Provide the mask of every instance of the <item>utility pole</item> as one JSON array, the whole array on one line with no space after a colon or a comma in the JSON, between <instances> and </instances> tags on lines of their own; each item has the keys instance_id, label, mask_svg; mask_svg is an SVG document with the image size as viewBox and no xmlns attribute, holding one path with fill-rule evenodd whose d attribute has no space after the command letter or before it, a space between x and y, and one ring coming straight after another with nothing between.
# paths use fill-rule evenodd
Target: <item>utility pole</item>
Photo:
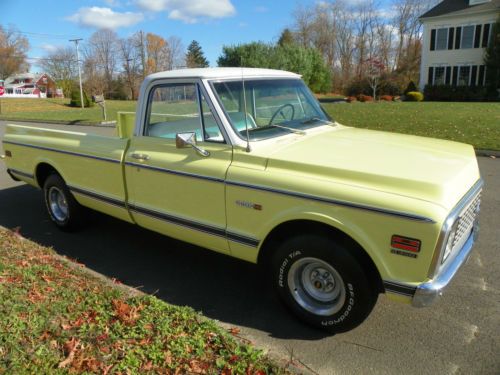
<instances>
[{"instance_id":1,"label":"utility pole","mask_svg":"<svg viewBox=\"0 0 500 375\"><path fill-rule=\"evenodd\" d=\"M79 41L84 40L81 38L77 39L73 39L68 41L73 42L74 42L76 47L77 63L78 67L79 79L80 95L81 99L81 105L82 109L84 108L83 91L82 87L81 70L79 56L79 48L78 50Z\"/></svg>"}]
</instances>

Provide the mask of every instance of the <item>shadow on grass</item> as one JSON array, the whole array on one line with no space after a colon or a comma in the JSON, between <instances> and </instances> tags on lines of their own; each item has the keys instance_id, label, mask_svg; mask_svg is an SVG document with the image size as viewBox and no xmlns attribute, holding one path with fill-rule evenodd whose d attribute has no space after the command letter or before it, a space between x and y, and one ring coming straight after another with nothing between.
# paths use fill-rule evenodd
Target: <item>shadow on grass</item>
<instances>
[{"instance_id":1,"label":"shadow on grass","mask_svg":"<svg viewBox=\"0 0 500 375\"><path fill-rule=\"evenodd\" d=\"M43 245L51 247L60 254L76 259L90 268L111 278L115 278L130 286L137 287L147 293L151 293L171 304L191 307L208 317L232 324L258 329L278 338L314 340L325 338L325 334L301 324L276 299L267 280L263 277L257 266L175 240L101 214L90 214L87 227L80 232L70 234L58 231L46 216L40 192L26 185L0 190L0 225L9 228L19 227L22 235Z\"/></svg>"}]
</instances>

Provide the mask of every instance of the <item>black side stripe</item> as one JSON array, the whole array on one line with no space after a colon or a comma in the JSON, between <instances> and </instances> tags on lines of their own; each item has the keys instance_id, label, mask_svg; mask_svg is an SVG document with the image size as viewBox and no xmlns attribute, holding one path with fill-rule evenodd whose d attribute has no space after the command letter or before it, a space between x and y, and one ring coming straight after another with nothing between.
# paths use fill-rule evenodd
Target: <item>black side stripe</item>
<instances>
[{"instance_id":1,"label":"black side stripe","mask_svg":"<svg viewBox=\"0 0 500 375\"><path fill-rule=\"evenodd\" d=\"M97 160L115 163L121 163L121 161L116 159L109 158L96 156L85 154L68 151L60 150L47 147L31 145L32 144L26 144L8 141L3 141L4 144L9 144L31 148L59 153L65 154L67 155L83 157Z\"/></svg>"},{"instance_id":2,"label":"black side stripe","mask_svg":"<svg viewBox=\"0 0 500 375\"><path fill-rule=\"evenodd\" d=\"M409 285L400 284L389 281L383 281L384 286L386 290L390 292L407 296L411 296L415 295L416 287L408 286Z\"/></svg>"},{"instance_id":3,"label":"black side stripe","mask_svg":"<svg viewBox=\"0 0 500 375\"><path fill-rule=\"evenodd\" d=\"M129 205L128 207L131 211L164 221L212 235L220 237L252 247L258 247L260 241L256 239L251 238L227 231L223 228L212 227L201 223L188 220L156 211L133 205ZM114 205L118 207L126 209L127 207L125 202L104 196L93 192L70 186L70 191L77 193Z\"/></svg>"},{"instance_id":4,"label":"black side stripe","mask_svg":"<svg viewBox=\"0 0 500 375\"><path fill-rule=\"evenodd\" d=\"M237 242L246 245L254 247L258 247L260 241L255 239L240 235L236 234L237 233L227 232L226 230L226 237L230 240L234 242Z\"/></svg>"},{"instance_id":5,"label":"black side stripe","mask_svg":"<svg viewBox=\"0 0 500 375\"><path fill-rule=\"evenodd\" d=\"M219 228L209 226L181 218L140 207L131 205L130 210L153 218L158 219L172 223L178 225L210 234L221 237L225 237L225 229Z\"/></svg>"},{"instance_id":6,"label":"black side stripe","mask_svg":"<svg viewBox=\"0 0 500 375\"><path fill-rule=\"evenodd\" d=\"M395 211L348 202L326 198L295 192L276 189L267 187L252 185L244 183L232 181L226 181L226 184L236 186L274 193L291 196L293 197L310 200L346 207L364 210L372 212L379 213L411 220L431 223L435 223L435 221L429 218L418 215Z\"/></svg>"},{"instance_id":7,"label":"black side stripe","mask_svg":"<svg viewBox=\"0 0 500 375\"><path fill-rule=\"evenodd\" d=\"M104 202L122 208L126 208L125 202L123 201L108 197L101 195L97 193L86 190L81 189L73 186L68 186L70 190L70 191L84 195Z\"/></svg>"},{"instance_id":8,"label":"black side stripe","mask_svg":"<svg viewBox=\"0 0 500 375\"><path fill-rule=\"evenodd\" d=\"M34 175L29 173L24 172L16 169L9 168L9 171L14 174L31 179L34 179Z\"/></svg>"},{"instance_id":9,"label":"black side stripe","mask_svg":"<svg viewBox=\"0 0 500 375\"><path fill-rule=\"evenodd\" d=\"M138 163L130 162L125 162L125 165L130 166L157 171L157 172L161 172L186 177L196 178L216 182L222 183L225 181L222 179L216 178L208 176L193 174L191 173L178 171L164 168L147 165Z\"/></svg>"}]
</instances>

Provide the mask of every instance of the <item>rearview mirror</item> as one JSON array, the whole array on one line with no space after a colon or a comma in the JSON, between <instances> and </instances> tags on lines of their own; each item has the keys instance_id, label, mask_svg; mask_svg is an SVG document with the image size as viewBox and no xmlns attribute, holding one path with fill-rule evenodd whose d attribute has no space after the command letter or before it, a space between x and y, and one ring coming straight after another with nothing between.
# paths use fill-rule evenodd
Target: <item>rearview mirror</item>
<instances>
[{"instance_id":1,"label":"rearview mirror","mask_svg":"<svg viewBox=\"0 0 500 375\"><path fill-rule=\"evenodd\" d=\"M176 136L176 147L179 148L186 148L190 146L196 150L200 155L206 157L210 155L211 154L207 151L201 148L196 145L196 135L193 131L188 133L177 133Z\"/></svg>"}]
</instances>

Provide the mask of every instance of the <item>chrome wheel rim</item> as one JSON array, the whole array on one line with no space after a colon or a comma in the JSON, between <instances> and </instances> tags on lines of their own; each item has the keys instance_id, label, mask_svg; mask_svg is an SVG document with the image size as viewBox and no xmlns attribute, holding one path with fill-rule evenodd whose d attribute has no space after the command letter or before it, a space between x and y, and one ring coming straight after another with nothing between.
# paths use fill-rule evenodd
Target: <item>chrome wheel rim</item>
<instances>
[{"instance_id":1,"label":"chrome wheel rim","mask_svg":"<svg viewBox=\"0 0 500 375\"><path fill-rule=\"evenodd\" d=\"M325 316L329 316L339 311L344 304L346 297L346 290L345 285L339 273L329 263L317 258L310 257L297 260L290 268L288 275L288 286L293 297L298 304L307 311L317 315Z\"/></svg>"},{"instance_id":2,"label":"chrome wheel rim","mask_svg":"<svg viewBox=\"0 0 500 375\"><path fill-rule=\"evenodd\" d=\"M68 217L68 205L64 193L57 187L54 186L49 189L48 194L48 201L50 210L53 216L59 221L65 221Z\"/></svg>"}]
</instances>

